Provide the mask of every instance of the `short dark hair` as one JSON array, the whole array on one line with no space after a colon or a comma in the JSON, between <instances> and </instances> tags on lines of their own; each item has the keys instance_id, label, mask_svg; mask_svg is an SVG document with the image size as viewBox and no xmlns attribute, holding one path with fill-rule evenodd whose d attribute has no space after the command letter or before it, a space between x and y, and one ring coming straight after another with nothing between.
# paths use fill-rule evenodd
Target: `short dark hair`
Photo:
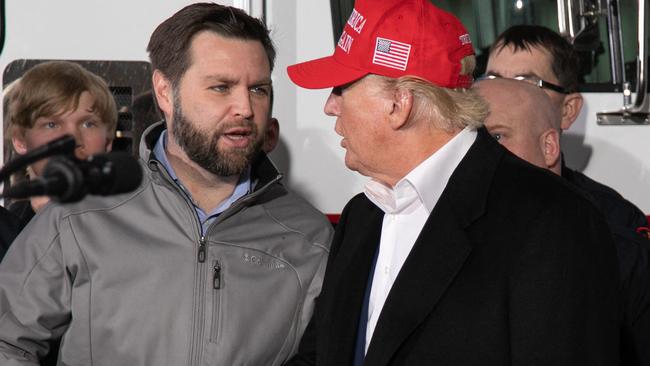
<instances>
[{"instance_id":1,"label":"short dark hair","mask_svg":"<svg viewBox=\"0 0 650 366\"><path fill-rule=\"evenodd\" d=\"M541 48L550 53L552 60L551 68L561 85L565 87L569 92L573 92L577 91L579 80L579 61L578 56L572 44L571 44L559 34L547 27L535 25L516 25L509 28L499 35L490 49L490 54L500 51L507 46L513 45L515 51L525 50L530 51L531 46Z\"/></svg>"},{"instance_id":2,"label":"short dark hair","mask_svg":"<svg viewBox=\"0 0 650 366\"><path fill-rule=\"evenodd\" d=\"M237 8L210 3L196 3L185 7L159 25L152 34L147 48L153 70L159 70L171 81L172 85L177 85L179 81L191 64L189 49L193 37L201 31L210 31L228 38L259 41L264 48L268 59L271 71L273 70L276 52L267 27L261 20L254 18Z\"/></svg>"}]
</instances>

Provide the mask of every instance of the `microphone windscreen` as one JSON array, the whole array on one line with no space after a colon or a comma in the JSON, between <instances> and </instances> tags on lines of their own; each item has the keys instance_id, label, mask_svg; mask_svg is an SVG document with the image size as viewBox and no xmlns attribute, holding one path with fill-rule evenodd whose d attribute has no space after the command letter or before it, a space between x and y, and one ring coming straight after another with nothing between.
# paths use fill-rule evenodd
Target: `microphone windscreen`
<instances>
[{"instance_id":1,"label":"microphone windscreen","mask_svg":"<svg viewBox=\"0 0 650 366\"><path fill-rule=\"evenodd\" d=\"M126 152L113 152L106 154L93 156L89 161L90 165L95 169L100 169L99 179L93 183L89 181L89 193L101 195L110 195L130 192L134 190L141 184L143 175L142 168L137 158Z\"/></svg>"}]
</instances>

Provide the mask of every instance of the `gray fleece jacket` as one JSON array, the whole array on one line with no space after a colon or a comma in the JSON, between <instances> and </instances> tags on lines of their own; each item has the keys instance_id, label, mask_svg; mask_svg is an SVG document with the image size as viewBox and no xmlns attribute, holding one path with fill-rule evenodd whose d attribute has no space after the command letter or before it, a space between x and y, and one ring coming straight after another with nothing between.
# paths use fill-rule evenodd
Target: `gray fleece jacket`
<instances>
[{"instance_id":1,"label":"gray fleece jacket","mask_svg":"<svg viewBox=\"0 0 650 366\"><path fill-rule=\"evenodd\" d=\"M279 365L296 352L300 338L311 316L314 300L320 291L332 230L326 218L304 200L288 191L280 182L281 176L265 155L253 164L251 176L253 192L238 200L213 222L202 238L199 222L191 202L152 155L151 149L163 127L159 123L146 130L141 149L144 178L140 188L130 193L106 197L90 196L75 204L50 204L37 214L12 245L0 266L0 365L35 365L48 351L50 340L62 337L58 365L160 365Z\"/></svg>"}]
</instances>

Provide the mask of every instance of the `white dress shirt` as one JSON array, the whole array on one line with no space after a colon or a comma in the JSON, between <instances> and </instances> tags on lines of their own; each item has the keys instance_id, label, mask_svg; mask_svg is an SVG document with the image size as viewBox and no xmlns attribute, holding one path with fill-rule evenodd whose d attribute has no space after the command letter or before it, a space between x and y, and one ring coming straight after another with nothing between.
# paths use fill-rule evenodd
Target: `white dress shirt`
<instances>
[{"instance_id":1,"label":"white dress shirt","mask_svg":"<svg viewBox=\"0 0 650 366\"><path fill-rule=\"evenodd\" d=\"M384 212L379 251L372 282L372 286L369 300L365 347L366 352L384 304L392 286L424 225L442 193L450 177L477 137L477 131L466 128L405 176L392 188L374 180L369 181L365 187L365 195Z\"/></svg>"}]
</instances>

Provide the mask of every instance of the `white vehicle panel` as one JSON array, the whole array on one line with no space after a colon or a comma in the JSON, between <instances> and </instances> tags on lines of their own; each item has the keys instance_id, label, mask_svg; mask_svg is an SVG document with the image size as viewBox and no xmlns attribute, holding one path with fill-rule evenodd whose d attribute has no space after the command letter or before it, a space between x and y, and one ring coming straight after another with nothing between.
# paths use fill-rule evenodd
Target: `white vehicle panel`
<instances>
[{"instance_id":1,"label":"white vehicle panel","mask_svg":"<svg viewBox=\"0 0 650 366\"><path fill-rule=\"evenodd\" d=\"M277 47L278 53L273 79L275 91L274 115L279 119L281 127L281 142L271 156L281 170L285 172L288 186L303 195L324 213L338 214L351 197L362 190L367 178L346 169L344 165L344 150L340 145L341 137L334 132L335 119L324 114L323 107L330 90L307 90L296 87L287 77L286 65L332 54L334 45L329 1L266 0L266 19ZM4 47L0 56L0 69L4 70L11 61L19 59L49 59L147 61L146 47L150 34L159 23L184 6L195 1L173 0L160 1L46 0L8 0L5 4L6 33ZM586 93L584 109L579 119L562 137L568 165L584 172L593 178L616 189L645 212L650 214L650 196L647 192L650 185L650 157L647 144L650 140L650 126L600 126L596 124L596 112L619 109L622 103L622 95L611 93ZM265 12L260 0L239 1L218 1L223 4L239 6L258 16Z\"/></svg>"}]
</instances>

